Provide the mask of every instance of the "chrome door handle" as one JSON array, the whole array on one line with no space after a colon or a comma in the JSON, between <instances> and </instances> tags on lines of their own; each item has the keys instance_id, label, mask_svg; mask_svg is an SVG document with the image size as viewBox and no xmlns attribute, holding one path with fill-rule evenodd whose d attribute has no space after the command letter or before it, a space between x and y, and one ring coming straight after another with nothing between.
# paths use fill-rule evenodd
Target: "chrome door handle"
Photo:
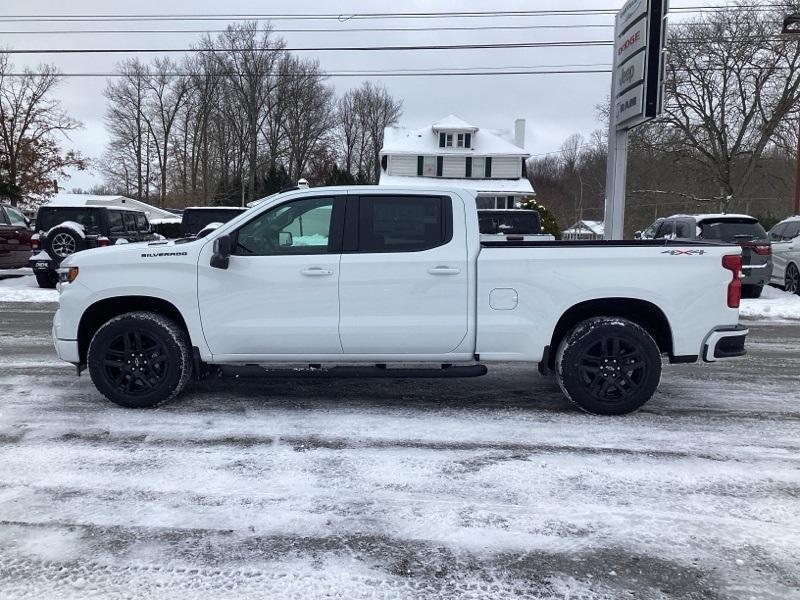
<instances>
[{"instance_id":1,"label":"chrome door handle","mask_svg":"<svg viewBox=\"0 0 800 600\"><path fill-rule=\"evenodd\" d=\"M333 275L333 270L326 270L319 267L313 267L311 268L304 269L300 271L302 275L307 276L329 276Z\"/></svg>"},{"instance_id":2,"label":"chrome door handle","mask_svg":"<svg viewBox=\"0 0 800 600\"><path fill-rule=\"evenodd\" d=\"M452 268L445 266L436 266L438 267L429 268L427 273L434 275L457 275L462 271L458 268Z\"/></svg>"}]
</instances>

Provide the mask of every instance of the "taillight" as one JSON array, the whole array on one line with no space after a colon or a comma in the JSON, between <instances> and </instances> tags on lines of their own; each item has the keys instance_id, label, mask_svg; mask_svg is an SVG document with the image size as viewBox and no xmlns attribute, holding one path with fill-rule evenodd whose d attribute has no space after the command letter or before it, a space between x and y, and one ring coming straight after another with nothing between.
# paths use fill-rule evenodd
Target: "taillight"
<instances>
[{"instance_id":1,"label":"taillight","mask_svg":"<svg viewBox=\"0 0 800 600\"><path fill-rule=\"evenodd\" d=\"M772 250L771 245L754 245L752 248L757 255L764 256L768 256L772 254Z\"/></svg>"},{"instance_id":2,"label":"taillight","mask_svg":"<svg viewBox=\"0 0 800 600\"><path fill-rule=\"evenodd\" d=\"M722 266L726 269L732 271L732 279L728 286L727 297L727 305L731 308L739 308L741 297L741 282L742 260L741 255L726 255L722 257Z\"/></svg>"},{"instance_id":3,"label":"taillight","mask_svg":"<svg viewBox=\"0 0 800 600\"><path fill-rule=\"evenodd\" d=\"M110 239L104 236L101 236L97 238L98 246L103 247L110 246Z\"/></svg>"},{"instance_id":4,"label":"taillight","mask_svg":"<svg viewBox=\"0 0 800 600\"><path fill-rule=\"evenodd\" d=\"M31 237L31 247L33 251L39 250L40 246L40 243L39 234L33 234Z\"/></svg>"}]
</instances>

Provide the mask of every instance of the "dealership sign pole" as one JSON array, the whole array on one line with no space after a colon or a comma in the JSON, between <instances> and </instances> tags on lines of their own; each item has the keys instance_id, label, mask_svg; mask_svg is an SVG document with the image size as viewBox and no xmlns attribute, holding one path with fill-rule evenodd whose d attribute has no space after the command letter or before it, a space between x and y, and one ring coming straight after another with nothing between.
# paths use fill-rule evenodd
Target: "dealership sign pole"
<instances>
[{"instance_id":1,"label":"dealership sign pole","mask_svg":"<svg viewBox=\"0 0 800 600\"><path fill-rule=\"evenodd\" d=\"M605 212L605 239L623 239L628 137L629 130L658 116L662 108L664 63L664 50L666 39L666 20L668 9L668 0L628 0L616 16L613 72L609 116L608 155Z\"/></svg>"}]
</instances>

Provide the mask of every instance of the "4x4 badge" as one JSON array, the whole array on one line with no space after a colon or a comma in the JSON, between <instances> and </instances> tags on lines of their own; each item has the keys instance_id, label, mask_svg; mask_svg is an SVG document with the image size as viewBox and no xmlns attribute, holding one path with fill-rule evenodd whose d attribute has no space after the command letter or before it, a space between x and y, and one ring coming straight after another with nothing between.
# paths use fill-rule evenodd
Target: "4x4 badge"
<instances>
[{"instance_id":1,"label":"4x4 badge","mask_svg":"<svg viewBox=\"0 0 800 600\"><path fill-rule=\"evenodd\" d=\"M672 256L685 255L703 255L707 252L701 249L697 250L691 249L693 250L666 250L661 252L661 254L667 254Z\"/></svg>"}]
</instances>

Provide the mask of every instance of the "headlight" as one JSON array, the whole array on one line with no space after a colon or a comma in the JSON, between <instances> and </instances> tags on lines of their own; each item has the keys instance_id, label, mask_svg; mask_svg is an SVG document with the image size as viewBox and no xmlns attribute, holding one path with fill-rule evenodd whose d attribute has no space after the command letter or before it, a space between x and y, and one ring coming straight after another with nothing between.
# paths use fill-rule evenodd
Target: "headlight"
<instances>
[{"instance_id":1,"label":"headlight","mask_svg":"<svg viewBox=\"0 0 800 600\"><path fill-rule=\"evenodd\" d=\"M66 268L61 268L57 270L59 277L59 282L64 283L71 283L77 278L79 271L79 267L70 267Z\"/></svg>"}]
</instances>

